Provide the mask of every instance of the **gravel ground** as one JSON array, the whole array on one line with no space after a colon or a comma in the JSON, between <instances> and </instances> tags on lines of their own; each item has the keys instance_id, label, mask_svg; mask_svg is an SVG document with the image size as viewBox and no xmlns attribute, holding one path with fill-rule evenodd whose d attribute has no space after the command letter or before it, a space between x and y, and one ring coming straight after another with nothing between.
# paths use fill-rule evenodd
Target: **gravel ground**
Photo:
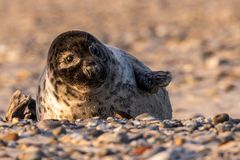
<instances>
[{"instance_id":1,"label":"gravel ground","mask_svg":"<svg viewBox=\"0 0 240 160\"><path fill-rule=\"evenodd\" d=\"M0 111L1 115L6 111L11 94L18 88L26 94L35 97L39 76L44 68L48 49L52 40L59 34L67 30L78 29L87 31L95 35L105 43L127 50L154 70L168 70L174 75L173 80L168 89L174 112L174 120L160 121L147 115L141 115L137 118L128 120L110 117L106 120L95 118L83 120L78 120L74 122L49 120L36 123L29 120L21 120L15 119L11 124L0 120L0 159L82 159L148 159L152 160L171 159L239 159L240 148L239 144L240 138L240 126L239 122L240 112L239 94L240 88L240 0L220 0L216 1L198 0L191 1L187 0L182 0L180 4L178 0L138 0L118 1L106 0L102 1L92 0L60 0L56 1L40 0L23 1L19 0L0 0L1 27L0 25Z\"/></svg>"},{"instance_id":2,"label":"gravel ground","mask_svg":"<svg viewBox=\"0 0 240 160\"><path fill-rule=\"evenodd\" d=\"M200 160L205 159L209 160L216 159L239 159L240 155L240 119L231 119L228 114L221 114L217 115L212 118L206 118L202 116L198 116L185 120L167 120L161 121L147 114L142 114L134 119L129 119L108 117L104 120L97 117L83 120L79 119L73 122L67 121L47 120L41 121L36 123L30 120L22 120L14 119L12 124L0 121L0 159L54 159L84 159L131 160L139 160L143 159L156 160L164 160L169 159L174 160L179 159L183 160L198 159Z\"/></svg>"}]
</instances>

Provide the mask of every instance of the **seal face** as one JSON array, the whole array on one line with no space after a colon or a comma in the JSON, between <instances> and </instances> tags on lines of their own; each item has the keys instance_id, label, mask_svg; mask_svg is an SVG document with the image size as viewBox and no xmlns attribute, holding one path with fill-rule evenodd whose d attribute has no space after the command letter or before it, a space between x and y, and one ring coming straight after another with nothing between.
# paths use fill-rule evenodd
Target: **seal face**
<instances>
[{"instance_id":1,"label":"seal face","mask_svg":"<svg viewBox=\"0 0 240 160\"><path fill-rule=\"evenodd\" d=\"M53 43L50 48L48 56L48 68L52 73L54 77L58 77L68 84L74 86L78 87L85 86L94 87L99 86L103 83L106 78L106 75L108 68L106 65L107 54L105 54L103 47L101 52L101 46L99 49L95 49L101 44L94 37L90 37L87 33L83 33L76 34L76 32L70 32L67 34L63 34L58 37Z\"/></svg>"},{"instance_id":2,"label":"seal face","mask_svg":"<svg viewBox=\"0 0 240 160\"><path fill-rule=\"evenodd\" d=\"M165 88L171 81L171 76L169 72L159 71L153 72L134 57L119 49L104 44L87 32L79 31L69 31L58 36L51 44L48 55L47 65L40 79L40 84L38 88L37 99L37 114L38 120L43 119L68 119L87 118L95 116L99 116L103 118L110 116L117 112L125 113L134 117L142 113L147 112L162 119L171 119L172 111L167 92Z\"/></svg>"}]
</instances>

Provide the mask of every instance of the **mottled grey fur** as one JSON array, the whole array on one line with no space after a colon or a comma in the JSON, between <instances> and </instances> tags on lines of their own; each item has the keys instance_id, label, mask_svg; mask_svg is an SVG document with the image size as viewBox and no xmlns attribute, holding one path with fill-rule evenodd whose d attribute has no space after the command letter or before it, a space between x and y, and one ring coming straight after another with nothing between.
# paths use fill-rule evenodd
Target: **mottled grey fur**
<instances>
[{"instance_id":1,"label":"mottled grey fur","mask_svg":"<svg viewBox=\"0 0 240 160\"><path fill-rule=\"evenodd\" d=\"M123 112L133 117L146 112L161 119L171 119L172 115L172 110L168 94L165 88L171 80L171 76L169 72L157 71L159 72L153 72L141 62L134 57L119 49L104 44L99 41L93 36L88 33L80 31L71 31L59 35L53 42L49 50L48 57L48 63L41 77L37 97L37 114L38 120L43 119L68 119L87 118L95 116L99 116L105 118L109 116L113 116L116 112ZM73 53L75 57L68 57L69 62L65 63L66 57Z\"/></svg>"}]
</instances>

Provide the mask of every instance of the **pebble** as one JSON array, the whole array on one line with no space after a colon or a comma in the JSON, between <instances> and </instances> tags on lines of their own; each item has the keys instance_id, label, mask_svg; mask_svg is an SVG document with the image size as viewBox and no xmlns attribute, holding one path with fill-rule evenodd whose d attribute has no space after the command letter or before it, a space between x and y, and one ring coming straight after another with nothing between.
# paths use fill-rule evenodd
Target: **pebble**
<instances>
[{"instance_id":1,"label":"pebble","mask_svg":"<svg viewBox=\"0 0 240 160\"><path fill-rule=\"evenodd\" d=\"M234 140L234 136L233 133L229 132L226 132L222 133L218 135L218 139L220 143L220 144L224 144L230 141Z\"/></svg>"},{"instance_id":2,"label":"pebble","mask_svg":"<svg viewBox=\"0 0 240 160\"><path fill-rule=\"evenodd\" d=\"M87 134L90 136L94 137L95 138L96 138L103 134L104 132L101 130L92 129L88 130Z\"/></svg>"},{"instance_id":3,"label":"pebble","mask_svg":"<svg viewBox=\"0 0 240 160\"><path fill-rule=\"evenodd\" d=\"M92 119L94 120L89 121L86 126L89 127L95 127L99 125L100 123L101 125L101 120L97 119ZM98 118L97 116L96 118Z\"/></svg>"},{"instance_id":4,"label":"pebble","mask_svg":"<svg viewBox=\"0 0 240 160\"><path fill-rule=\"evenodd\" d=\"M66 134L67 133L65 128L64 128L60 126L61 127L58 127L52 130L52 134L56 136L58 136L62 134Z\"/></svg>"},{"instance_id":5,"label":"pebble","mask_svg":"<svg viewBox=\"0 0 240 160\"><path fill-rule=\"evenodd\" d=\"M46 130L54 129L60 126L61 126L61 122L57 120L52 120L48 119L50 120L43 120L38 122L37 125L39 129Z\"/></svg>"},{"instance_id":6,"label":"pebble","mask_svg":"<svg viewBox=\"0 0 240 160\"><path fill-rule=\"evenodd\" d=\"M205 159L205 157L210 157L214 154L219 152L219 148L224 148L224 153L228 152L230 157L240 156L236 149L240 143L240 134L238 134L240 126L240 121L229 117L219 121L219 116L208 119L202 116L197 116L189 119L181 120L164 120L162 121L152 117L147 120L145 116L144 118L132 119L121 119L114 117L103 119L96 117L92 119L80 120L73 122L66 121L48 120L37 122L31 122L26 120L20 121L21 125L16 124L11 126L5 125L0 129L0 148L3 148L5 153L12 153L8 156L13 159L41 159L45 158L58 159L91 159L95 160L102 159L148 159L152 160L171 159ZM213 120L218 118L218 123Z\"/></svg>"},{"instance_id":7,"label":"pebble","mask_svg":"<svg viewBox=\"0 0 240 160\"><path fill-rule=\"evenodd\" d=\"M14 117L11 122L11 124L18 124L20 122L19 118Z\"/></svg>"},{"instance_id":8,"label":"pebble","mask_svg":"<svg viewBox=\"0 0 240 160\"><path fill-rule=\"evenodd\" d=\"M163 126L161 127L166 128L172 128L179 127L183 126L182 122L178 120L163 120L163 124L162 122Z\"/></svg>"},{"instance_id":9,"label":"pebble","mask_svg":"<svg viewBox=\"0 0 240 160\"><path fill-rule=\"evenodd\" d=\"M233 126L231 123L227 123L223 122L225 123L220 123L216 125L215 124L215 128L216 128L218 132L222 132L231 131L231 130Z\"/></svg>"},{"instance_id":10,"label":"pebble","mask_svg":"<svg viewBox=\"0 0 240 160\"><path fill-rule=\"evenodd\" d=\"M148 121L157 120L157 118L153 116L148 113L145 113L141 114L134 118L137 120Z\"/></svg>"},{"instance_id":11,"label":"pebble","mask_svg":"<svg viewBox=\"0 0 240 160\"><path fill-rule=\"evenodd\" d=\"M20 160L41 160L44 156L43 151L42 153L39 149L38 151L31 152L27 152L19 154L19 156L17 158Z\"/></svg>"},{"instance_id":12,"label":"pebble","mask_svg":"<svg viewBox=\"0 0 240 160\"><path fill-rule=\"evenodd\" d=\"M220 113L222 114L219 114L213 117L213 123L215 124L222 123L226 121L229 121L229 117L230 118L228 114L224 113Z\"/></svg>"},{"instance_id":13,"label":"pebble","mask_svg":"<svg viewBox=\"0 0 240 160\"><path fill-rule=\"evenodd\" d=\"M188 128L191 130L189 131L193 131L197 129L199 129L197 128L201 126L201 123L199 123L195 121L187 121L187 123L186 121L184 125Z\"/></svg>"},{"instance_id":14,"label":"pebble","mask_svg":"<svg viewBox=\"0 0 240 160\"><path fill-rule=\"evenodd\" d=\"M97 141L100 143L127 143L128 141L128 137L126 133L105 133L103 134L99 137L98 137Z\"/></svg>"},{"instance_id":15,"label":"pebble","mask_svg":"<svg viewBox=\"0 0 240 160\"><path fill-rule=\"evenodd\" d=\"M150 149L152 147L146 146L139 146L134 148L133 148L130 154L133 155L138 156L136 155L141 155L146 151Z\"/></svg>"},{"instance_id":16,"label":"pebble","mask_svg":"<svg viewBox=\"0 0 240 160\"><path fill-rule=\"evenodd\" d=\"M185 139L181 137L176 137L174 140L174 144L177 146L181 146L185 143Z\"/></svg>"},{"instance_id":17,"label":"pebble","mask_svg":"<svg viewBox=\"0 0 240 160\"><path fill-rule=\"evenodd\" d=\"M0 122L0 127L8 127L9 125L7 122L1 121Z\"/></svg>"},{"instance_id":18,"label":"pebble","mask_svg":"<svg viewBox=\"0 0 240 160\"><path fill-rule=\"evenodd\" d=\"M2 135L1 140L5 141L6 142L17 141L19 138L18 134L14 132L10 133L6 133L3 137Z\"/></svg>"}]
</instances>

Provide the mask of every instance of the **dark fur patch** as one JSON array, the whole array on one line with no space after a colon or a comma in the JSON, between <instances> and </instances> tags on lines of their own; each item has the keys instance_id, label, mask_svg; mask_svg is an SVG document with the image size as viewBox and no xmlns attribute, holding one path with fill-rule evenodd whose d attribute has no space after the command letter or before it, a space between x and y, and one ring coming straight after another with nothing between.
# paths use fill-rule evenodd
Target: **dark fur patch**
<instances>
[{"instance_id":1,"label":"dark fur patch","mask_svg":"<svg viewBox=\"0 0 240 160\"><path fill-rule=\"evenodd\" d=\"M57 92L53 92L54 97L58 100L59 100L59 96L55 93Z\"/></svg>"},{"instance_id":2,"label":"dark fur patch","mask_svg":"<svg viewBox=\"0 0 240 160\"><path fill-rule=\"evenodd\" d=\"M82 107L82 105L81 104L77 104L77 107Z\"/></svg>"},{"instance_id":3,"label":"dark fur patch","mask_svg":"<svg viewBox=\"0 0 240 160\"><path fill-rule=\"evenodd\" d=\"M43 85L43 90L45 90L46 86L46 80L44 78Z\"/></svg>"},{"instance_id":4,"label":"dark fur patch","mask_svg":"<svg viewBox=\"0 0 240 160\"><path fill-rule=\"evenodd\" d=\"M67 86L66 89L66 94L72 96L73 98L77 98L81 99L82 98L78 95L76 95L78 94L74 92L71 88Z\"/></svg>"},{"instance_id":5,"label":"dark fur patch","mask_svg":"<svg viewBox=\"0 0 240 160\"><path fill-rule=\"evenodd\" d=\"M47 110L46 109L44 106L41 106L41 107L43 111L43 113L46 113Z\"/></svg>"},{"instance_id":6,"label":"dark fur patch","mask_svg":"<svg viewBox=\"0 0 240 160\"><path fill-rule=\"evenodd\" d=\"M41 91L40 85L38 86L37 95L40 95L40 89Z\"/></svg>"},{"instance_id":7,"label":"dark fur patch","mask_svg":"<svg viewBox=\"0 0 240 160\"><path fill-rule=\"evenodd\" d=\"M53 84L55 84L55 80L53 76L50 76L50 82Z\"/></svg>"},{"instance_id":8,"label":"dark fur patch","mask_svg":"<svg viewBox=\"0 0 240 160\"><path fill-rule=\"evenodd\" d=\"M66 105L67 106L69 107L70 105L64 98L63 101Z\"/></svg>"},{"instance_id":9,"label":"dark fur patch","mask_svg":"<svg viewBox=\"0 0 240 160\"><path fill-rule=\"evenodd\" d=\"M40 103L41 102L42 102L43 99L41 95L39 98Z\"/></svg>"},{"instance_id":10,"label":"dark fur patch","mask_svg":"<svg viewBox=\"0 0 240 160\"><path fill-rule=\"evenodd\" d=\"M42 108L40 107L38 111L41 115L42 112Z\"/></svg>"},{"instance_id":11,"label":"dark fur patch","mask_svg":"<svg viewBox=\"0 0 240 160\"><path fill-rule=\"evenodd\" d=\"M77 119L78 117L78 115L77 114L73 114L73 119Z\"/></svg>"}]
</instances>

